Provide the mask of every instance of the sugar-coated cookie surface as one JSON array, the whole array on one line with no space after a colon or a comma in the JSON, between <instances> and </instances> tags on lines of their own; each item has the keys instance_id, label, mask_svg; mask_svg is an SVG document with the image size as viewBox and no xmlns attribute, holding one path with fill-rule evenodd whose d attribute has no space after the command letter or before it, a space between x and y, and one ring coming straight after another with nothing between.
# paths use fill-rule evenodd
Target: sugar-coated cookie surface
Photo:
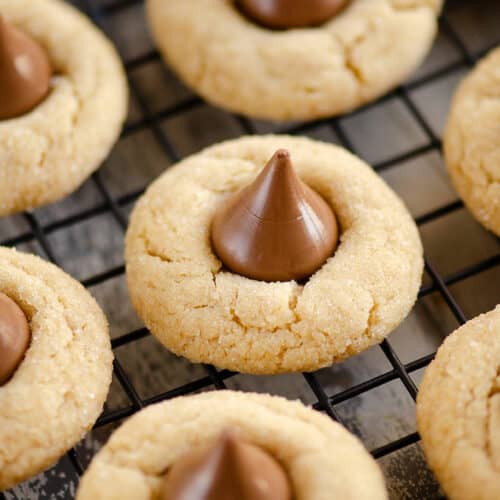
<instances>
[{"instance_id":1,"label":"sugar-coated cookie surface","mask_svg":"<svg viewBox=\"0 0 500 500\"><path fill-rule=\"evenodd\" d=\"M111 381L113 359L106 318L95 301L81 285L55 266L37 257L0 247L0 291L10 297L22 308L30 323L31 343L22 362L10 381L0 387L0 491L9 488L48 467L79 441L95 422L102 410Z\"/></svg>"},{"instance_id":2,"label":"sugar-coated cookie surface","mask_svg":"<svg viewBox=\"0 0 500 500\"><path fill-rule=\"evenodd\" d=\"M463 81L454 97L444 137L444 148L447 165L455 187L468 208L480 223L500 237L500 47L489 53Z\"/></svg>"},{"instance_id":3,"label":"sugar-coated cookie surface","mask_svg":"<svg viewBox=\"0 0 500 500\"><path fill-rule=\"evenodd\" d=\"M77 500L111 499L132 500L146 500L157 498L165 471L183 455L193 449L208 446L227 427L234 429L247 441L263 448L277 459L286 470L293 486L295 500L329 500L333 498L379 500L387 499L383 477L376 463L358 440L341 426L325 416L297 402L293 402L274 396L222 391L178 398L148 407L132 417L114 433L108 442L96 456L82 479L77 495Z\"/></svg>"},{"instance_id":4,"label":"sugar-coated cookie surface","mask_svg":"<svg viewBox=\"0 0 500 500\"><path fill-rule=\"evenodd\" d=\"M138 202L132 214L126 240L126 263L129 292L134 306L150 330L170 350L195 362L204 362L242 372L261 373L314 370L358 353L382 340L405 318L416 300L423 269L422 247L415 223L398 197L367 164L340 147L304 138L285 136L255 136L221 143L188 158L168 170L152 185ZM228 196L251 182L278 148L288 149L298 175L330 204L337 216L341 231L341 242L335 254L304 285L293 281L273 283L253 280L226 271L211 248L210 229L215 212Z\"/></svg>"},{"instance_id":5,"label":"sugar-coated cookie surface","mask_svg":"<svg viewBox=\"0 0 500 500\"><path fill-rule=\"evenodd\" d=\"M118 54L103 34L80 12L61 0L0 0L0 12L5 20L32 37L46 49L55 72L48 97L31 111L17 118L0 121L0 216L32 208L58 200L75 190L102 162L118 137L126 115L128 100L127 84Z\"/></svg>"},{"instance_id":6,"label":"sugar-coated cookie surface","mask_svg":"<svg viewBox=\"0 0 500 500\"><path fill-rule=\"evenodd\" d=\"M500 496L500 305L494 310L472 319L449 336L438 351L436 358L426 370L417 401L418 426L427 459L450 500L497 500Z\"/></svg>"},{"instance_id":7,"label":"sugar-coated cookie surface","mask_svg":"<svg viewBox=\"0 0 500 500\"><path fill-rule=\"evenodd\" d=\"M148 17L156 43L166 60L187 84L208 101L224 108L254 117L276 120L308 120L347 112L382 95L401 82L420 64L430 48L437 30L437 18L442 5L442 0L353 0L338 16L318 27L280 31L269 30L251 22L238 11L232 0L147 0Z\"/></svg>"}]
</instances>

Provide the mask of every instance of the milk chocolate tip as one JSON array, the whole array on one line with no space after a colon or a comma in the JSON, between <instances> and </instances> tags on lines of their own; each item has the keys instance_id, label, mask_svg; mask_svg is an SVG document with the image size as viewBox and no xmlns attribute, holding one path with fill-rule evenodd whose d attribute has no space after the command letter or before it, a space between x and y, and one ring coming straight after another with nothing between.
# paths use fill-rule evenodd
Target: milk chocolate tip
<instances>
[{"instance_id":1,"label":"milk chocolate tip","mask_svg":"<svg viewBox=\"0 0 500 500\"><path fill-rule=\"evenodd\" d=\"M17 303L13 301L10 297L0 291L0 386L8 382L22 361L29 346L31 334L28 321L24 313Z\"/></svg>"},{"instance_id":2,"label":"milk chocolate tip","mask_svg":"<svg viewBox=\"0 0 500 500\"><path fill-rule=\"evenodd\" d=\"M263 449L241 439L238 434L227 428L208 449L193 450L176 462L165 475L160 500L292 500L292 489L285 470L273 456Z\"/></svg>"},{"instance_id":3,"label":"milk chocolate tip","mask_svg":"<svg viewBox=\"0 0 500 500\"><path fill-rule=\"evenodd\" d=\"M49 91L52 71L47 52L32 37L10 24L0 15L0 120L12 119L21 116L35 108L39 103L45 99Z\"/></svg>"},{"instance_id":4,"label":"milk chocolate tip","mask_svg":"<svg viewBox=\"0 0 500 500\"><path fill-rule=\"evenodd\" d=\"M304 183L298 176L293 167L290 153L284 149L278 149L261 172L252 183L228 199L217 211L213 220L211 231L212 244L216 254L228 270L249 278L264 281L278 281L301 280L311 275L322 266L333 253L338 243L339 233L337 221L333 211L323 198Z\"/></svg>"},{"instance_id":5,"label":"milk chocolate tip","mask_svg":"<svg viewBox=\"0 0 500 500\"><path fill-rule=\"evenodd\" d=\"M320 25L328 21L334 17L345 7L349 0L240 0L235 0L236 7L250 20L266 28L279 30L297 28L302 28Z\"/></svg>"}]
</instances>

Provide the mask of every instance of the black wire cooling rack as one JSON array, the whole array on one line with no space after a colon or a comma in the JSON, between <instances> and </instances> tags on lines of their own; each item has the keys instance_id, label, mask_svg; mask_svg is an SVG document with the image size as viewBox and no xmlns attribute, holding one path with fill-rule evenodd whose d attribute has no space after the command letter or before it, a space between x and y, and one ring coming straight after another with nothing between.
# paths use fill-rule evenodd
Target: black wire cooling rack
<instances>
[{"instance_id":1,"label":"black wire cooling rack","mask_svg":"<svg viewBox=\"0 0 500 500\"><path fill-rule=\"evenodd\" d=\"M441 153L441 141L412 97L411 92L444 77L461 68L469 68L491 48L500 42L500 35L491 45L476 52L472 52L448 19L449 9L466 1L457 0L448 3L440 19L440 31L451 43L460 56L457 60L399 87L389 94L347 116L352 116L395 98L405 106L420 128L426 139L424 144L372 165L377 172L397 167L402 163L432 152ZM34 211L21 216L30 228L21 234L0 243L5 246L17 246L23 244L37 242L48 260L60 265L48 235L103 214L110 214L124 233L127 225L126 207L141 195L145 187L117 196L113 195L101 173L97 172L89 180L99 192L104 201L90 208L81 209L70 215L44 224ZM427 366L433 358L434 353L403 363L389 340L384 340L379 347L392 368L384 372L332 395L327 393L320 377L313 373L304 373L303 377L316 399L314 408L327 414L333 419L345 424L337 408L340 404L392 381L399 380L414 402L418 389L410 374ZM163 109L153 110L141 90L130 76L132 72L154 61L160 61L159 53L153 50L124 62L133 98L139 106L142 117L127 124L122 134L122 139L139 131L150 130L157 144L170 163L178 162L181 157L161 122L204 105L200 98L190 97ZM220 371L211 366L204 366L205 376L145 399L141 395L118 359L114 360L114 374L129 402L116 410L105 411L96 424L96 428L118 422L152 403L210 388L225 389L227 380L236 374L225 370ZM433 263L426 257L425 268L428 280L419 293L419 300L433 293L439 294L458 324L463 324L468 318L454 296L450 286L476 275L500 266L500 253L498 245L496 253L469 265L449 275L441 275ZM88 0L75 0L76 4L99 26L105 31L109 20L142 0L110 0L103 2ZM359 154L342 122L342 119L327 119L288 127L282 132L293 134L305 134L319 125L329 127L345 148ZM419 433L414 432L370 450L375 459L384 457L419 441ZM416 221L419 226L438 220L464 207L460 201L454 201L417 216ZM124 274L124 265L117 265L81 281L87 287L93 287ZM133 343L149 335L146 329L140 328L113 339L112 344L114 349ZM243 133L254 134L258 132L254 122L241 116L231 115L239 124ZM73 449L66 455L78 476L84 472L84 466L76 451ZM8 498L8 493L0 494L0 499Z\"/></svg>"}]
</instances>

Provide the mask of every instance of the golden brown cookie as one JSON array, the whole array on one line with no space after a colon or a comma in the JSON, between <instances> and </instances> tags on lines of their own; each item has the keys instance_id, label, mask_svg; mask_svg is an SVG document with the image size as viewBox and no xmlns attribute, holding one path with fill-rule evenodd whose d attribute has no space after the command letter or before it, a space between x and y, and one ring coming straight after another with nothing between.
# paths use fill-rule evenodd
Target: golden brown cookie
<instances>
[{"instance_id":1,"label":"golden brown cookie","mask_svg":"<svg viewBox=\"0 0 500 500\"><path fill-rule=\"evenodd\" d=\"M127 112L128 93L125 75L118 55L109 41L90 21L77 10L61 0L0 0L0 12L7 22L29 35L46 49L54 71L48 96L28 113L13 119L0 120L0 216L32 208L56 201L74 191L105 159L118 137Z\"/></svg>"},{"instance_id":2,"label":"golden brown cookie","mask_svg":"<svg viewBox=\"0 0 500 500\"><path fill-rule=\"evenodd\" d=\"M402 202L370 167L340 147L304 138L284 136L246 137L216 145L186 159L163 174L138 202L132 214L126 240L126 263L129 292L135 308L153 334L170 350L195 362L203 362L242 372L259 373L275 373L317 369L356 354L381 341L405 318L415 302L421 281L423 267L422 248L417 228ZM306 283L257 281L226 271L211 248L210 229L215 212L230 195L250 182L279 147L289 150L297 172L302 180L323 197L336 213L341 232L341 242L336 252Z\"/></svg>"},{"instance_id":3,"label":"golden brown cookie","mask_svg":"<svg viewBox=\"0 0 500 500\"><path fill-rule=\"evenodd\" d=\"M229 427L238 431L245 440L266 450L283 465L292 483L295 500L329 500L333 498L350 499L383 500L387 498L383 477L376 463L358 440L341 426L325 416L298 403L272 396L223 391L178 398L148 407L132 417L114 433L108 442L95 457L81 481L76 500L112 499L131 500L147 500L158 497L164 473L181 457L191 450L205 447L214 441L223 430Z\"/></svg>"},{"instance_id":4,"label":"golden brown cookie","mask_svg":"<svg viewBox=\"0 0 500 500\"><path fill-rule=\"evenodd\" d=\"M19 305L30 323L31 342L23 360L9 381L0 386L0 491L9 488L48 467L79 441L95 422L102 410L111 381L113 355L111 349L106 318L95 301L81 285L58 268L37 257L0 247L0 291Z\"/></svg>"},{"instance_id":5,"label":"golden brown cookie","mask_svg":"<svg viewBox=\"0 0 500 500\"><path fill-rule=\"evenodd\" d=\"M433 42L437 29L437 18L442 4L442 0L353 0L336 16L322 25L282 31L272 30L256 24L240 13L232 0L147 0L148 17L157 46L167 61L186 83L208 101L229 110L255 117L276 120L308 120L345 113L382 95L403 81L422 61Z\"/></svg>"},{"instance_id":6,"label":"golden brown cookie","mask_svg":"<svg viewBox=\"0 0 500 500\"><path fill-rule=\"evenodd\" d=\"M467 207L478 221L500 237L500 74L500 47L489 53L463 81L454 97L444 136L444 148L447 166L454 185Z\"/></svg>"},{"instance_id":7,"label":"golden brown cookie","mask_svg":"<svg viewBox=\"0 0 500 500\"><path fill-rule=\"evenodd\" d=\"M448 337L438 351L436 358L426 371L417 400L418 427L427 459L443 488L451 500L497 500L500 496L500 305L494 310L470 320Z\"/></svg>"}]
</instances>

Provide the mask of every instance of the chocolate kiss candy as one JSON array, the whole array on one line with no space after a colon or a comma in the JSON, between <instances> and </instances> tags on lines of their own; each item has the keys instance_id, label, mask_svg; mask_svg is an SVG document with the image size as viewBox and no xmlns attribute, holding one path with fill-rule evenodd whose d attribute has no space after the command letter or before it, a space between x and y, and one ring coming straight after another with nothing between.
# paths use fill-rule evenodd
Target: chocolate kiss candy
<instances>
[{"instance_id":1,"label":"chocolate kiss candy","mask_svg":"<svg viewBox=\"0 0 500 500\"><path fill-rule=\"evenodd\" d=\"M17 117L29 111L45 98L48 93L52 71L46 52L32 39L22 32L5 22L0 15L0 120Z\"/></svg>"},{"instance_id":2,"label":"chocolate kiss candy","mask_svg":"<svg viewBox=\"0 0 500 500\"><path fill-rule=\"evenodd\" d=\"M160 496L161 500L291 500L292 496L290 484L285 472L279 463L270 455L262 449L241 440L231 432L225 431L214 445L209 449L201 452L197 451L190 453L176 463L166 474Z\"/></svg>"},{"instance_id":3,"label":"chocolate kiss candy","mask_svg":"<svg viewBox=\"0 0 500 500\"><path fill-rule=\"evenodd\" d=\"M331 209L321 197L298 178L292 166L289 153L285 150L278 150L254 182L229 199L216 213L212 226L212 241L215 252L229 270L249 278L266 281L278 281L297 280L310 276L333 254L338 242L338 228L335 216Z\"/></svg>"},{"instance_id":4,"label":"chocolate kiss candy","mask_svg":"<svg viewBox=\"0 0 500 500\"><path fill-rule=\"evenodd\" d=\"M30 341L30 330L28 322L23 312L20 308L14 301L4 294L0 292L0 386L7 382L20 364L29 345Z\"/></svg>"},{"instance_id":5,"label":"chocolate kiss candy","mask_svg":"<svg viewBox=\"0 0 500 500\"><path fill-rule=\"evenodd\" d=\"M327 21L333 17L347 4L348 0L236 0L236 3L247 17L268 28L277 29L297 28L318 25Z\"/></svg>"}]
</instances>

